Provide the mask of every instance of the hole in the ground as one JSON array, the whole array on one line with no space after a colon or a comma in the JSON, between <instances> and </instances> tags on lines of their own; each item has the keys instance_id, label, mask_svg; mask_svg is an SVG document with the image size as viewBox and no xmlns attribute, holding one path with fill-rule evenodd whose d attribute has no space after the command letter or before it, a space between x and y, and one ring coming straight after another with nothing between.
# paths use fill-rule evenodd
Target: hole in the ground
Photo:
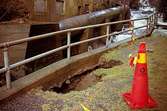
<instances>
[{"instance_id":1,"label":"hole in the ground","mask_svg":"<svg viewBox=\"0 0 167 111\"><path fill-rule=\"evenodd\" d=\"M90 69L83 72L82 73L75 76L67 80L63 83L61 87L50 86L52 87L47 90L52 91L59 93L67 93L71 91L81 91L86 89L91 86L96 84L96 83L100 82L102 77L100 76L98 76L93 73L92 72L97 69L100 68L111 68L115 66L117 66L123 64L121 61L112 60L108 62L100 62L96 67L90 68Z\"/></svg>"}]
</instances>

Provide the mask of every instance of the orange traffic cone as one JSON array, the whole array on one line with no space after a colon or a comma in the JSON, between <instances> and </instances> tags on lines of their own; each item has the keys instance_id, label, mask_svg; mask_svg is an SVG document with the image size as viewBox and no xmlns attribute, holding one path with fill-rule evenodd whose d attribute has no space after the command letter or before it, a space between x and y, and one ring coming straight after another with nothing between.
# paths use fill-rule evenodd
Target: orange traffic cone
<instances>
[{"instance_id":1,"label":"orange traffic cone","mask_svg":"<svg viewBox=\"0 0 167 111\"><path fill-rule=\"evenodd\" d=\"M132 90L130 93L127 93L123 94L124 100L126 101L130 108L134 109L147 108L152 108L157 106L156 102L149 96L148 86L148 82L147 67L147 59L146 48L146 44L143 42L142 42L139 47L137 62L134 74L134 76Z\"/></svg>"}]
</instances>

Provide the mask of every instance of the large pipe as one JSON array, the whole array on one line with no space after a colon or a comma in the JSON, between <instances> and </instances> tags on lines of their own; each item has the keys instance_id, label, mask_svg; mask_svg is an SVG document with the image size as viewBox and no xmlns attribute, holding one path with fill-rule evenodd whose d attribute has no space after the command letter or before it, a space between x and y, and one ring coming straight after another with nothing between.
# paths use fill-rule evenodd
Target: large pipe
<instances>
[{"instance_id":1,"label":"large pipe","mask_svg":"<svg viewBox=\"0 0 167 111\"><path fill-rule=\"evenodd\" d=\"M119 15L122 12L126 12L127 8L128 9L127 7L119 6L117 7L111 8L99 11L93 12L89 14L85 14L83 15L77 16L63 20L62 19L59 23L59 26L60 30L68 29L71 28L84 26L89 25L91 25L103 22L106 19L111 19L115 16Z\"/></svg>"}]
</instances>

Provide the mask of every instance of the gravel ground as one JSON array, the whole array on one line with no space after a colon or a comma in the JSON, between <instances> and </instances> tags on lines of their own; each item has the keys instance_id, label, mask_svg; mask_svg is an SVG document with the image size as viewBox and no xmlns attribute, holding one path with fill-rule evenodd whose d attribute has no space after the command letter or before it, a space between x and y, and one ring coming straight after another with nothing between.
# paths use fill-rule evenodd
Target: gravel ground
<instances>
[{"instance_id":1,"label":"gravel ground","mask_svg":"<svg viewBox=\"0 0 167 111\"><path fill-rule=\"evenodd\" d=\"M82 91L72 91L66 94L60 94L50 91L44 91L40 88L33 89L30 91L21 95L17 96L2 103L0 103L0 111L84 111L80 104L82 104L86 107L92 111L131 111L123 100L121 95L131 89L131 83L133 76L132 71L128 65L128 57L129 53L134 52L138 49L138 45L140 41L146 41L148 45L148 48L152 50L148 55L149 76L150 90L150 95L157 100L158 104L158 108L141 110L139 111L166 111L167 99L167 73L166 75L167 69L167 48L166 46L167 42L167 38L157 35L150 38L146 38L136 41L135 44L129 46L128 44L121 46L114 50L108 51L107 53L103 54L101 58L104 60L104 57L108 61L112 59L119 60L123 62L121 65L106 69L102 68L98 69L93 72L94 74L103 76L102 81L98 82L97 84L90 87Z\"/></svg>"}]
</instances>

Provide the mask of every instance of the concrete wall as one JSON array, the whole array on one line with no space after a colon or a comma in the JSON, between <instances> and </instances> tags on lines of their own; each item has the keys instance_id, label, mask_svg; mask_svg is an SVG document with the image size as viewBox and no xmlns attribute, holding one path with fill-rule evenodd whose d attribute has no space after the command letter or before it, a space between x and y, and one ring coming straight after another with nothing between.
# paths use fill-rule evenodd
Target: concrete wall
<instances>
[{"instance_id":1,"label":"concrete wall","mask_svg":"<svg viewBox=\"0 0 167 111\"><path fill-rule=\"evenodd\" d=\"M4 42L16 40L26 38L28 37L30 25L26 24L3 24L5 25L0 25L0 43L3 43ZM20 53L16 53L16 52L20 52L20 49L23 49L26 44L21 44L21 45L13 47L10 49L8 49L13 51L14 48L15 50L15 52L11 52L11 54L10 52L11 58L15 58L16 59L12 59L14 60L10 62L12 63L16 61L18 61L17 57L22 57L20 58L24 57L24 55L20 55Z\"/></svg>"},{"instance_id":2,"label":"concrete wall","mask_svg":"<svg viewBox=\"0 0 167 111\"><path fill-rule=\"evenodd\" d=\"M7 42L7 41L11 41L20 39L27 38L29 33L30 25L28 24L3 24L5 25L0 25L0 43ZM23 44L17 45L10 48L9 49L9 58L10 64L12 64L25 59L25 55L27 44L25 43ZM19 69L22 67L18 67L20 68L16 68L13 72L12 70L12 75L13 75L18 76L22 76L24 75L24 71ZM0 48L0 67L4 66L3 65L3 52ZM17 74L17 75L14 73L17 72ZM20 71L18 72L16 71Z\"/></svg>"}]
</instances>

